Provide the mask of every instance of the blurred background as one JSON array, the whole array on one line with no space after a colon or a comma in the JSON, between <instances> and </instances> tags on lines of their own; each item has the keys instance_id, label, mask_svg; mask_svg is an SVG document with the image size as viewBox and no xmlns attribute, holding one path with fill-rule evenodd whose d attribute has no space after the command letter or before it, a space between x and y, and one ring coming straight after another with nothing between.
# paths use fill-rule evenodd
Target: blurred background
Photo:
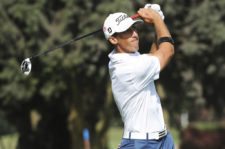
<instances>
[{"instance_id":1,"label":"blurred background","mask_svg":"<svg viewBox=\"0 0 225 149\"><path fill-rule=\"evenodd\" d=\"M32 73L28 76L24 76L20 70L20 65L23 59L46 50L79 35L85 34L101 28L104 20L110 13L121 11L131 15L147 3L159 3L165 16L165 21L175 41L176 53L168 67L161 74L161 78L156 83L157 89L161 98L166 123L173 136L178 149L225 149L225 93L224 89L225 77L225 0L214 1L210 0L156 0L152 1L142 0L53 0L0 0L0 149L103 149L115 149L120 142L123 125L118 111L113 100L107 67L109 59L108 55L112 48L104 38L103 32L89 37L33 60ZM154 31L152 26L143 25L139 28L141 53L147 52L154 37Z\"/></svg>"}]
</instances>

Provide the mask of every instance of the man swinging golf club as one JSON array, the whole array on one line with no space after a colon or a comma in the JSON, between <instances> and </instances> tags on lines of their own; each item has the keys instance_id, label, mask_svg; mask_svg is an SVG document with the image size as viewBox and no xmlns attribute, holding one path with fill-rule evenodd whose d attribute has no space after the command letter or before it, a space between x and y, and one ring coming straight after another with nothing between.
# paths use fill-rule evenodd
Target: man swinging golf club
<instances>
[{"instance_id":1,"label":"man swinging golf club","mask_svg":"<svg viewBox=\"0 0 225 149\"><path fill-rule=\"evenodd\" d=\"M142 20L148 25L153 25L155 30L156 38L156 42L153 42L148 54L141 54L138 52L139 48L139 37L137 31L133 28L134 24L140 22L140 20L134 20L126 14L121 12L110 14L105 20L103 27L105 37L114 47L113 51L109 54L110 61L108 66L112 85L112 90L114 98L124 123L124 130L122 140L119 148L124 149L173 149L174 145L172 137L166 128L164 121L160 99L155 89L154 80L158 80L160 71L164 69L173 55L174 53L174 42L163 20L164 17L159 5L155 4L148 4L146 8L142 8L137 11L137 13Z\"/></svg>"}]
</instances>

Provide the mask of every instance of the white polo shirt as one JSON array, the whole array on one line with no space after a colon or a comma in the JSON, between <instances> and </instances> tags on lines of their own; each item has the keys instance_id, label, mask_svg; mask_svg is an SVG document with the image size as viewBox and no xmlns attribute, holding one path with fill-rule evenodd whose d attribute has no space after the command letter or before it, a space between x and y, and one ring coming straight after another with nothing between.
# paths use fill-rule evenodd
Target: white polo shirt
<instances>
[{"instance_id":1,"label":"white polo shirt","mask_svg":"<svg viewBox=\"0 0 225 149\"><path fill-rule=\"evenodd\" d=\"M135 132L144 132L142 133L151 132L155 132L162 131L165 127L164 121L160 99L157 93L155 88L154 81L159 78L160 68L160 63L158 58L154 56L147 54L140 54L139 52L133 53L115 53L114 49L109 55L110 61L108 66L111 79L113 96L122 117L124 124L124 131Z\"/></svg>"}]
</instances>

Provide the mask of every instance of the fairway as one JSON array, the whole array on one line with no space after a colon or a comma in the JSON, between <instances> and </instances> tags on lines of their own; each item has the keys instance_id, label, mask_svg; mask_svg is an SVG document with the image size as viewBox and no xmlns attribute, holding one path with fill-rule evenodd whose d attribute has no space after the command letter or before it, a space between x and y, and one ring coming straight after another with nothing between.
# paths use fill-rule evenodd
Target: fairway
<instances>
[{"instance_id":1,"label":"fairway","mask_svg":"<svg viewBox=\"0 0 225 149\"><path fill-rule=\"evenodd\" d=\"M118 148L118 146L121 140L122 136L123 129L120 127L111 127L108 132L109 147L109 149L114 149Z\"/></svg>"}]
</instances>

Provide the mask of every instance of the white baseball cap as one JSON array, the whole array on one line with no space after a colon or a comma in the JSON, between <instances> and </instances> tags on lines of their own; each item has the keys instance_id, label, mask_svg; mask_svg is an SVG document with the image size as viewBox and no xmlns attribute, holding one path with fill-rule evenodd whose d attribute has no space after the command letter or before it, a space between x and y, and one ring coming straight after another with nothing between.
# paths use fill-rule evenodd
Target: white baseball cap
<instances>
[{"instance_id":1,"label":"white baseball cap","mask_svg":"<svg viewBox=\"0 0 225 149\"><path fill-rule=\"evenodd\" d=\"M117 13L110 14L105 20L103 26L103 31L106 39L108 40L110 36L111 36L115 33L118 33L123 32L130 28L134 23L139 22L143 22L142 20L138 19L134 20L125 13L121 12L117 12Z\"/></svg>"}]
</instances>

